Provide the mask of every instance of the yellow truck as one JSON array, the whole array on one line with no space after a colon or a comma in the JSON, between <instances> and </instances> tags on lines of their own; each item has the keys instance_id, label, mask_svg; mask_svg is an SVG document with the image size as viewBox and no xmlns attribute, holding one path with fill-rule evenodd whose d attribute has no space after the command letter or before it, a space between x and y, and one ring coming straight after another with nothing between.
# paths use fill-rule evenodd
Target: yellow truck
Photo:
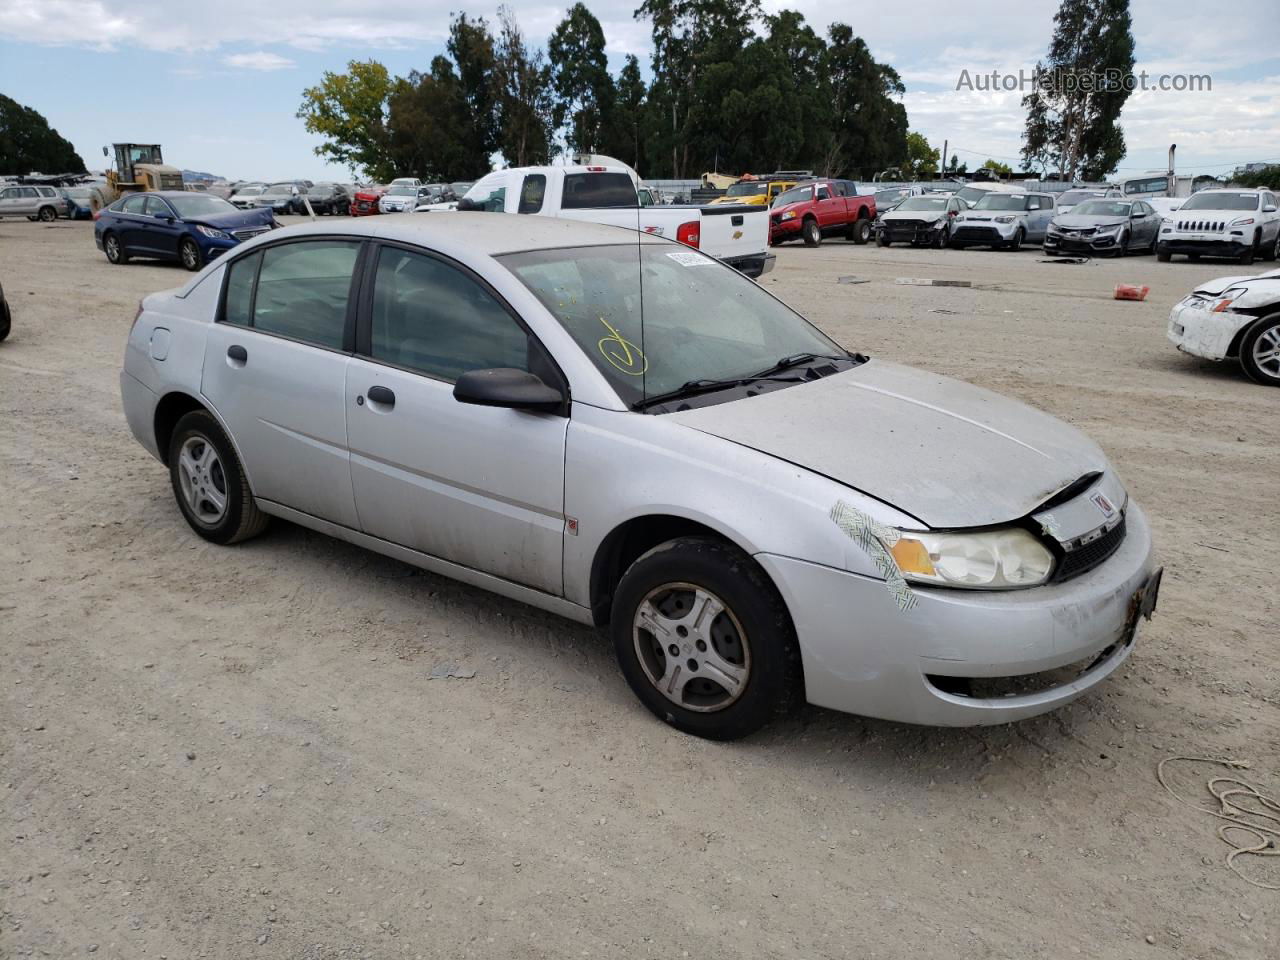
<instances>
[{"instance_id":1,"label":"yellow truck","mask_svg":"<svg viewBox=\"0 0 1280 960\"><path fill-rule=\"evenodd\" d=\"M757 176L748 173L729 186L723 196L711 201L711 205L736 204L756 206L771 206L775 197L801 180L813 177L812 171L780 171L776 173Z\"/></svg>"},{"instance_id":2,"label":"yellow truck","mask_svg":"<svg viewBox=\"0 0 1280 960\"><path fill-rule=\"evenodd\" d=\"M109 203L121 193L166 190L182 191L184 187L181 170L164 163L160 145L150 144L117 143L113 146L116 169L107 172ZM111 156L106 147L103 147L104 156Z\"/></svg>"}]
</instances>

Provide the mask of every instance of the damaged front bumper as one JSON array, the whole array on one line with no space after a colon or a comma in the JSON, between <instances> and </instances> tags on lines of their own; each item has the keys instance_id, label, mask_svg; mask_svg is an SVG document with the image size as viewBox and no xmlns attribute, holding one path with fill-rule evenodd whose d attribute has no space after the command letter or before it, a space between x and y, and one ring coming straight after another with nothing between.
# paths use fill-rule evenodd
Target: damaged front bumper
<instances>
[{"instance_id":1,"label":"damaged front bumper","mask_svg":"<svg viewBox=\"0 0 1280 960\"><path fill-rule=\"evenodd\" d=\"M1024 590L988 591L911 587L917 603L901 610L883 581L787 557L765 554L756 557L778 586L790 610L800 644L808 700L814 704L856 714L909 723L946 726L974 726L1010 722L1043 713L1070 702L1106 679L1130 655L1141 617L1151 614L1159 584L1148 523L1141 509L1131 500L1126 511L1127 532L1124 542L1104 563L1075 579Z\"/></svg>"},{"instance_id":2,"label":"damaged front bumper","mask_svg":"<svg viewBox=\"0 0 1280 960\"><path fill-rule=\"evenodd\" d=\"M1228 310L1214 312L1213 305L1216 301L1192 295L1174 306L1170 314L1167 332L1168 339L1182 352L1204 359L1219 361L1234 355L1234 342L1238 332L1254 318Z\"/></svg>"}]
</instances>

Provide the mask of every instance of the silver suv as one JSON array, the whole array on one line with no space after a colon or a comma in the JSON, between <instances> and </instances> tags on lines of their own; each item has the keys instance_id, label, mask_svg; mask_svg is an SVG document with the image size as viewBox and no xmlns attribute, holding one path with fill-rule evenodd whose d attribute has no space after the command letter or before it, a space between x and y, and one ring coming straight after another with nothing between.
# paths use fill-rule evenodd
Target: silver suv
<instances>
[{"instance_id":1,"label":"silver suv","mask_svg":"<svg viewBox=\"0 0 1280 960\"><path fill-rule=\"evenodd\" d=\"M53 221L58 217L60 209L65 211L66 202L56 188L47 186L21 185L11 185L0 189L0 218L7 217L26 216L29 220Z\"/></svg>"}]
</instances>

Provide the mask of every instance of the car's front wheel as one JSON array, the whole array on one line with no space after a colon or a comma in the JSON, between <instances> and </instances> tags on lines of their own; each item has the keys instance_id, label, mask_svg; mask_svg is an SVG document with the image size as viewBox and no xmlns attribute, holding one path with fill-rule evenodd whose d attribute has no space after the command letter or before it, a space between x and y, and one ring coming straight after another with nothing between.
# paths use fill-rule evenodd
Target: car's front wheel
<instances>
[{"instance_id":1,"label":"car's front wheel","mask_svg":"<svg viewBox=\"0 0 1280 960\"><path fill-rule=\"evenodd\" d=\"M1156 252L1157 260L1160 262L1170 262L1171 258L1171 254L1169 250L1162 246L1156 246Z\"/></svg>"},{"instance_id":2,"label":"car's front wheel","mask_svg":"<svg viewBox=\"0 0 1280 960\"><path fill-rule=\"evenodd\" d=\"M169 445L169 463L173 490L180 509L191 527L203 538L218 544L230 544L258 535L267 525L268 517L257 508L239 460L230 442L214 417L203 409L185 414L177 423Z\"/></svg>"},{"instance_id":3,"label":"car's front wheel","mask_svg":"<svg viewBox=\"0 0 1280 960\"><path fill-rule=\"evenodd\" d=\"M748 556L729 544L705 538L680 538L658 546L636 560L623 577L613 600L611 632L621 668L634 693L655 715L684 732L715 740L732 740L748 735L788 709L801 689L801 668L795 632L783 601L763 570Z\"/></svg>"},{"instance_id":4,"label":"car's front wheel","mask_svg":"<svg viewBox=\"0 0 1280 960\"><path fill-rule=\"evenodd\" d=\"M809 219L804 222L802 229L802 235L805 245L811 247L816 247L820 246L822 239L821 231L816 220Z\"/></svg>"},{"instance_id":5,"label":"car's front wheel","mask_svg":"<svg viewBox=\"0 0 1280 960\"><path fill-rule=\"evenodd\" d=\"M1016 231L1012 239L1005 244L1005 249L1012 251L1020 251L1026 234L1021 226Z\"/></svg>"},{"instance_id":6,"label":"car's front wheel","mask_svg":"<svg viewBox=\"0 0 1280 960\"><path fill-rule=\"evenodd\" d=\"M185 269L192 271L198 271L203 265L203 256L197 244L191 238L184 238L181 242L179 248L180 260Z\"/></svg>"},{"instance_id":7,"label":"car's front wheel","mask_svg":"<svg viewBox=\"0 0 1280 960\"><path fill-rule=\"evenodd\" d=\"M1247 332L1241 342L1239 355L1242 366L1248 376L1256 382L1265 385L1280 386L1280 314L1275 314L1259 320Z\"/></svg>"}]
</instances>

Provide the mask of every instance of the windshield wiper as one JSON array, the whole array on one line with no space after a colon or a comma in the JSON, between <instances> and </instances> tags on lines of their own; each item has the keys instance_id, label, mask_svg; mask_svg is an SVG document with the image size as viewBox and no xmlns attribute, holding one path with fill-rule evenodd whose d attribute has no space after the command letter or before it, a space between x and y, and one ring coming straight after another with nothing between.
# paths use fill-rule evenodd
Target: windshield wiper
<instances>
[{"instance_id":1,"label":"windshield wiper","mask_svg":"<svg viewBox=\"0 0 1280 960\"><path fill-rule=\"evenodd\" d=\"M762 381L796 383L805 381L806 377L796 376L749 375L744 377L721 379L704 379L692 380L671 391L645 398L632 404L632 409L640 410L664 403L701 394Z\"/></svg>"},{"instance_id":2,"label":"windshield wiper","mask_svg":"<svg viewBox=\"0 0 1280 960\"><path fill-rule=\"evenodd\" d=\"M808 352L803 352L783 357L771 366L753 375L755 377L763 377L799 366L811 363L818 360L850 361L856 363L865 362L866 358L856 354L847 353L843 355L827 355Z\"/></svg>"}]
</instances>

